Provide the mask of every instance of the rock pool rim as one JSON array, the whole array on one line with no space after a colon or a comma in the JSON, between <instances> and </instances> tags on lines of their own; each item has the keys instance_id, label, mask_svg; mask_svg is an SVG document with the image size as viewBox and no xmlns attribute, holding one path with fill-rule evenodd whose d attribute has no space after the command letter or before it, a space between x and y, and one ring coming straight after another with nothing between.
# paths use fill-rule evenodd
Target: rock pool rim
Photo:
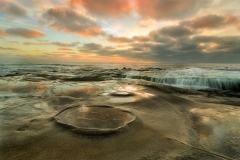
<instances>
[{"instance_id":1,"label":"rock pool rim","mask_svg":"<svg viewBox=\"0 0 240 160\"><path fill-rule=\"evenodd\" d=\"M72 130L72 132L79 133L79 134L92 135L102 135L114 133L119 131L123 129L129 124L135 121L137 117L137 116L132 113L132 112L118 108L113 107L109 106L101 105L95 105L91 106L85 106L90 108L93 107L97 107L110 108L118 110L122 112L124 112L130 114L132 117L133 118L129 121L125 123L122 126L111 129L105 129L87 128L83 128L72 125L65 123L61 122L59 118L57 116L65 111L69 109L76 108L82 107L80 106L72 106L64 109L56 114L53 118L57 124L58 124L66 128L68 128Z\"/></svg>"}]
</instances>

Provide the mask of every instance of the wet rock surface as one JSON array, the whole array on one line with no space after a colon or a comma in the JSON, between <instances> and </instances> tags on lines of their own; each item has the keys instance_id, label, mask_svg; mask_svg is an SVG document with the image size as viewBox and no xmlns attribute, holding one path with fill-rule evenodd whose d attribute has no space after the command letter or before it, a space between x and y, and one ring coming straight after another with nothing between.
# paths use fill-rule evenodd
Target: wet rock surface
<instances>
[{"instance_id":1,"label":"wet rock surface","mask_svg":"<svg viewBox=\"0 0 240 160\"><path fill-rule=\"evenodd\" d=\"M13 70L4 69L0 74L5 75L19 72L19 75L0 77L0 159L35 159L39 160L54 159L96 159L104 160L109 159L202 159L240 159L240 131L239 127L240 121L240 101L238 96L228 95L238 93L233 91L212 91L206 92L163 85L140 79L122 79L117 76L130 71L134 73L137 69L131 66L132 70L121 70L123 66L113 69L101 69L90 66L83 68L78 66L42 65L32 68L22 65ZM99 77L105 76L104 81L68 81L63 78L81 76L95 75ZM164 66L161 70L155 67L145 71L152 74L156 71L165 72ZM109 130L113 134L106 134ZM140 70L148 67L139 67Z\"/></svg>"}]
</instances>

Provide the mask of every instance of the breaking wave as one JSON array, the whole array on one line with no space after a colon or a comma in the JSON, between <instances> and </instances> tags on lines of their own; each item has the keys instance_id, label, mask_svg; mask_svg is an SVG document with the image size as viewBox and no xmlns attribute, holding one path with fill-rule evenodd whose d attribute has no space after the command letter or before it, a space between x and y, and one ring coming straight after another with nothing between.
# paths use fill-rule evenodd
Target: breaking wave
<instances>
[{"instance_id":1,"label":"breaking wave","mask_svg":"<svg viewBox=\"0 0 240 160\"><path fill-rule=\"evenodd\" d=\"M213 69L188 68L184 69L178 69L166 71L158 72L160 73L154 72L146 72L130 71L126 73L125 78L142 79L162 84L170 85L183 88L200 89L208 89L227 90L240 91L240 71L219 70Z\"/></svg>"}]
</instances>

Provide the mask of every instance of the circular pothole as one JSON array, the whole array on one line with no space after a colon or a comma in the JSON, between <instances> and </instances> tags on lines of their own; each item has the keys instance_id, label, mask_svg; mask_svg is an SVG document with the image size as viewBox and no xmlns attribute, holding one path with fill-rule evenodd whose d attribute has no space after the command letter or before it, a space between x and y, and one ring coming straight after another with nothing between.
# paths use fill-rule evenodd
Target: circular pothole
<instances>
[{"instance_id":1,"label":"circular pothole","mask_svg":"<svg viewBox=\"0 0 240 160\"><path fill-rule=\"evenodd\" d=\"M56 122L65 126L73 128L73 130L79 132L79 133L92 134L99 134L115 132L124 127L129 123L134 121L137 117L130 112L116 108L111 107L107 106L81 106L79 107L74 107L68 108L58 113L55 117Z\"/></svg>"}]
</instances>

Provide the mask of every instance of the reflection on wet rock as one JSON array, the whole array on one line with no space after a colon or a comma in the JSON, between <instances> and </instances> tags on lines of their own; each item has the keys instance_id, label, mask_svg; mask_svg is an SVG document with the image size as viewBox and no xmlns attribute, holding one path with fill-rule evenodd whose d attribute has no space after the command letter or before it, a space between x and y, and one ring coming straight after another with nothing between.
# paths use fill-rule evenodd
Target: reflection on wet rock
<instances>
[{"instance_id":1,"label":"reflection on wet rock","mask_svg":"<svg viewBox=\"0 0 240 160\"><path fill-rule=\"evenodd\" d=\"M98 95L100 93L100 89L92 86L88 86L84 87L78 87L80 88L70 90L62 91L56 94L59 96L68 96L78 98L92 96Z\"/></svg>"},{"instance_id":2,"label":"reflection on wet rock","mask_svg":"<svg viewBox=\"0 0 240 160\"><path fill-rule=\"evenodd\" d=\"M27 85L10 85L0 84L0 91L11 92L18 93L22 93L37 92L45 92L47 89L47 87L43 85L29 85L31 84Z\"/></svg>"},{"instance_id":3,"label":"reflection on wet rock","mask_svg":"<svg viewBox=\"0 0 240 160\"><path fill-rule=\"evenodd\" d=\"M41 93L46 91L47 89L47 87L43 85L39 85L35 86L37 88L35 88L37 92L41 92Z\"/></svg>"},{"instance_id":4,"label":"reflection on wet rock","mask_svg":"<svg viewBox=\"0 0 240 160\"><path fill-rule=\"evenodd\" d=\"M5 85L0 85L0 90L3 91L11 92L20 93L25 93L30 92L35 89L35 86L33 85L19 86Z\"/></svg>"},{"instance_id":5,"label":"reflection on wet rock","mask_svg":"<svg viewBox=\"0 0 240 160\"><path fill-rule=\"evenodd\" d=\"M74 107L66 109L62 111L55 116L55 120L59 123L68 126L72 127L75 131L82 133L93 134L97 134L108 133L117 131L122 128L129 123L135 120L136 117L131 113L130 112L111 107L107 106L81 106L79 107Z\"/></svg>"},{"instance_id":6,"label":"reflection on wet rock","mask_svg":"<svg viewBox=\"0 0 240 160\"><path fill-rule=\"evenodd\" d=\"M225 107L218 106L215 108L206 108L202 109L198 108L194 108L190 110L192 117L191 115L191 119L193 122L193 128L197 133L199 137L200 138L198 143L201 145L206 147L211 150L224 155L230 155L232 156L234 152L236 158L236 151L240 153L239 150L239 146L233 145L239 142L239 140L234 138L238 136L240 132L239 127L239 110L235 110L235 112L231 107L226 105Z\"/></svg>"},{"instance_id":7,"label":"reflection on wet rock","mask_svg":"<svg viewBox=\"0 0 240 160\"><path fill-rule=\"evenodd\" d=\"M202 117L199 115L194 114L191 116L191 120L192 120L194 124L194 128L197 132L200 138L205 139L212 134L213 134L213 125L212 127L209 121L208 117Z\"/></svg>"}]
</instances>

